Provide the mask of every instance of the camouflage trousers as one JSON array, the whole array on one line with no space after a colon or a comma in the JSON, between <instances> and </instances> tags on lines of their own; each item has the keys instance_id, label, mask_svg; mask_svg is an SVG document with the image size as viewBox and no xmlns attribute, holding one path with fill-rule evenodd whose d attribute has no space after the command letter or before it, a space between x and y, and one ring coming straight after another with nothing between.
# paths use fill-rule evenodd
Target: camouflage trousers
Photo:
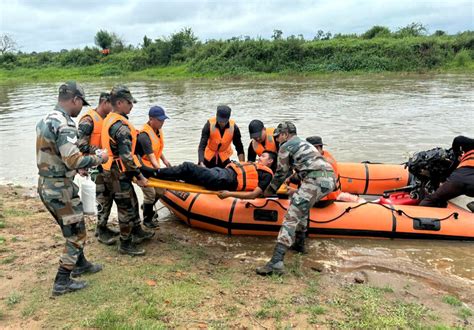
<instances>
[{"instance_id":1,"label":"camouflage trousers","mask_svg":"<svg viewBox=\"0 0 474 330\"><path fill-rule=\"evenodd\" d=\"M86 231L83 212L83 206L78 194L79 188L73 181L72 178L49 178L40 176L38 182L38 193L44 205L52 215L60 227L63 235L66 240L66 244L60 259L60 266L70 270L74 268L78 257L83 251L86 238Z\"/></svg>"},{"instance_id":2,"label":"camouflage trousers","mask_svg":"<svg viewBox=\"0 0 474 330\"><path fill-rule=\"evenodd\" d=\"M113 199L112 192L108 189L108 185L105 184L103 172L99 172L95 177L96 191L96 198L98 205L97 226L104 227L106 226L110 215L113 204Z\"/></svg>"},{"instance_id":3,"label":"camouflage trousers","mask_svg":"<svg viewBox=\"0 0 474 330\"><path fill-rule=\"evenodd\" d=\"M111 171L104 171L103 173L104 183L106 187L111 193L111 198L117 204L118 218L121 238L124 239L128 238L134 226L140 225L139 208L138 200L131 179L127 177L124 173L120 173L117 169L112 168Z\"/></svg>"},{"instance_id":4,"label":"camouflage trousers","mask_svg":"<svg viewBox=\"0 0 474 330\"><path fill-rule=\"evenodd\" d=\"M164 193L165 189L161 188L151 187L142 187L143 195L144 199L143 203L146 204L150 204L154 205L162 196Z\"/></svg>"},{"instance_id":5,"label":"camouflage trousers","mask_svg":"<svg viewBox=\"0 0 474 330\"><path fill-rule=\"evenodd\" d=\"M289 247L291 247L295 240L295 232L306 232L308 224L310 210L313 206L316 203L335 189L335 179L332 177L319 177L315 178L307 177L303 179L299 188L292 196L289 207L284 217L283 223L278 236L277 242Z\"/></svg>"}]
</instances>

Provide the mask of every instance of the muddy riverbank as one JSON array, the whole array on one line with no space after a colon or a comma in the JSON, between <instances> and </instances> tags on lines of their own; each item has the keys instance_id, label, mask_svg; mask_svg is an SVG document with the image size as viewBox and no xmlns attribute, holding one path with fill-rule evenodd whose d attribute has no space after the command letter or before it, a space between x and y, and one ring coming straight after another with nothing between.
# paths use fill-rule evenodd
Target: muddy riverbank
<instances>
[{"instance_id":1,"label":"muddy riverbank","mask_svg":"<svg viewBox=\"0 0 474 330\"><path fill-rule=\"evenodd\" d=\"M154 238L146 244L147 254L144 258L132 258L119 255L115 246L107 247L98 243L93 234L93 219L88 218L89 238L86 252L89 258L104 264L102 273L86 277L91 286L81 292L53 299L49 297L52 283L63 242L59 229L34 193L34 189L9 185L0 187L0 327L5 328L124 327L149 328L182 327L205 328L239 327L244 328L305 328L312 327L363 328L436 326L469 328L473 326L474 293L473 262L472 254L459 257L459 251L472 251L472 246L460 242L316 239L310 240L309 254L302 256L290 253L287 259L287 274L282 277L263 278L255 275L254 269L269 258L274 243L273 238L251 237L228 237L189 228L178 221L164 209L160 210L162 223Z\"/></svg>"}]
</instances>

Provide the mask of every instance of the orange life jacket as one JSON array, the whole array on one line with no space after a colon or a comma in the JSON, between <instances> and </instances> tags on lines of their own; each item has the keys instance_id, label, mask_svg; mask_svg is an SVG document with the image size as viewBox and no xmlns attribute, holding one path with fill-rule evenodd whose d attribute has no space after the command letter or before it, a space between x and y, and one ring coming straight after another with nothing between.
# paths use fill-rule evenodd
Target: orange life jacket
<instances>
[{"instance_id":1,"label":"orange life jacket","mask_svg":"<svg viewBox=\"0 0 474 330\"><path fill-rule=\"evenodd\" d=\"M94 146L98 148L101 148L101 137L102 127L104 119L96 112L96 110L91 108L82 116L80 122L84 117L88 116L92 119L93 123L93 131L90 137L89 145Z\"/></svg>"},{"instance_id":2,"label":"orange life jacket","mask_svg":"<svg viewBox=\"0 0 474 330\"><path fill-rule=\"evenodd\" d=\"M330 152L323 150L322 154L324 158L332 167L334 171L334 174L337 180L336 185L336 189L332 192L327 195L323 198L320 200L337 200L337 198L341 192L340 187L340 182L337 164L337 162Z\"/></svg>"},{"instance_id":3,"label":"orange life jacket","mask_svg":"<svg viewBox=\"0 0 474 330\"><path fill-rule=\"evenodd\" d=\"M254 140L252 141L252 145L255 152L259 157L264 151L271 151L276 153L277 149L275 141L273 134L275 129L273 128L266 128L266 136L265 145Z\"/></svg>"},{"instance_id":4,"label":"orange life jacket","mask_svg":"<svg viewBox=\"0 0 474 330\"><path fill-rule=\"evenodd\" d=\"M160 164L160 160L164 146L164 139L163 132L160 128L159 133L159 137L153 129L149 124L145 124L142 130L141 131L142 133L146 133L150 139L152 145L152 149L156 159L158 163L159 166ZM142 161L144 165L148 167L153 168L153 165L150 160L147 154L142 156Z\"/></svg>"},{"instance_id":5,"label":"orange life jacket","mask_svg":"<svg viewBox=\"0 0 474 330\"><path fill-rule=\"evenodd\" d=\"M214 157L217 163L217 156L223 162L229 159L233 152L231 146L233 139L235 122L233 120L229 120L229 127L225 129L223 136L222 137L218 127L216 127L217 121L215 117L208 120L210 127L210 134L207 145L205 149L204 156L205 159L210 162Z\"/></svg>"},{"instance_id":6,"label":"orange life jacket","mask_svg":"<svg viewBox=\"0 0 474 330\"><path fill-rule=\"evenodd\" d=\"M133 156L133 160L135 164L139 167L141 166L139 160L135 154L135 150L137 139L137 132L133 125L123 116L117 113L111 112L107 116L104 120L102 129L101 138L101 143L103 148L107 149L109 158L107 162L102 165L103 169L110 171L112 166L113 162L116 162L120 171L124 173L126 169L121 159L118 155L114 155L112 151L110 141L115 142L110 136L109 131L112 125L119 121L121 121L124 125L128 126L131 132L132 141L131 152Z\"/></svg>"},{"instance_id":7,"label":"orange life jacket","mask_svg":"<svg viewBox=\"0 0 474 330\"><path fill-rule=\"evenodd\" d=\"M474 167L474 150L472 150L465 153L464 154L461 159L460 163L457 168L466 167Z\"/></svg>"},{"instance_id":8,"label":"orange life jacket","mask_svg":"<svg viewBox=\"0 0 474 330\"><path fill-rule=\"evenodd\" d=\"M236 172L237 176L237 191L253 191L258 185L258 174L257 170L262 170L272 175L273 177L273 171L269 167L262 165L258 163L251 162L243 163L237 163L233 162L226 166L232 168Z\"/></svg>"}]
</instances>

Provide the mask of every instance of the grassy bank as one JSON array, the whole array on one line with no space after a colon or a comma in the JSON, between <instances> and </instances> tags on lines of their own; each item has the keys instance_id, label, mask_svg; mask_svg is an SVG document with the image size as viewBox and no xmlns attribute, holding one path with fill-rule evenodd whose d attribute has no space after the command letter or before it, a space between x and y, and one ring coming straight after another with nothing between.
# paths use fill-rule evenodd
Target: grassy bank
<instances>
[{"instance_id":1,"label":"grassy bank","mask_svg":"<svg viewBox=\"0 0 474 330\"><path fill-rule=\"evenodd\" d=\"M208 233L189 228L175 221L164 222L153 240L146 244L147 256L137 258L119 255L115 246L107 247L99 244L93 236L93 223L88 219L87 256L105 265L103 271L85 278L91 284L83 291L51 299L50 292L58 257L63 249L63 239L56 224L37 198L32 197L31 191L18 187L4 186L0 188L0 328L99 328L103 329L228 328L259 328L263 329L316 328L378 329L383 328L469 328L473 321L472 303L469 299L469 288L457 288L464 298L459 293L440 290L437 284L426 282L422 279L388 273L381 275L382 270L374 271L369 267L362 271L349 272L328 269L315 262L310 255L302 256L289 253L287 259L287 274L281 277L262 278L256 275L254 269L267 259L274 240L261 238L245 246L245 239ZM378 274L379 280L372 282L370 274Z\"/></svg>"},{"instance_id":2,"label":"grassy bank","mask_svg":"<svg viewBox=\"0 0 474 330\"><path fill-rule=\"evenodd\" d=\"M338 35L306 40L301 36L291 36L284 38L278 33L270 40L258 38L238 37L225 40L210 40L203 42L198 40L189 28L183 30L168 37L152 40L145 36L143 45L123 47L111 50L110 55L103 55L99 48L86 47L82 49L63 50L59 52L21 53L16 54L8 53L0 56L0 81L25 80L62 80L66 77L84 80L110 77L128 79L165 79L259 77L316 76L323 74L397 73L416 72L474 72L474 32L468 31L453 35L442 34L426 35L417 30L393 32L377 29L373 32L360 35Z\"/></svg>"},{"instance_id":3,"label":"grassy bank","mask_svg":"<svg viewBox=\"0 0 474 330\"><path fill-rule=\"evenodd\" d=\"M203 73L191 71L187 65L183 65L149 68L139 71L130 71L126 72L119 70L113 66L101 64L85 67L55 67L33 68L19 68L11 70L0 69L0 83L43 82L54 82L71 79L82 81L89 81L98 79L145 80L167 81L172 80L203 79L252 79L263 80L268 79L319 78L339 76L346 77L361 75L395 75L430 74L441 74L445 73L460 74L474 73L474 60L461 67L457 66L456 63L450 63L444 67L430 70L391 72L369 72L360 70L347 72L300 72L288 70L288 71L272 73L252 72L251 71L232 74L228 73L224 74L216 72L212 73L209 72Z\"/></svg>"}]
</instances>

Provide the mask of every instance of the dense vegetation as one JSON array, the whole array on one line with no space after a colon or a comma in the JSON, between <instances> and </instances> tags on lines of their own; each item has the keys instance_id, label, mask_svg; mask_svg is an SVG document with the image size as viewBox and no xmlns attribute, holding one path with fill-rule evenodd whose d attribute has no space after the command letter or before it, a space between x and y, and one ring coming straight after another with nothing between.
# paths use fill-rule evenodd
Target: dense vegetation
<instances>
[{"instance_id":1,"label":"dense vegetation","mask_svg":"<svg viewBox=\"0 0 474 330\"><path fill-rule=\"evenodd\" d=\"M281 30L275 30L271 39L236 37L226 40L216 40L200 41L188 27L169 36L153 40L145 36L142 44L136 47L126 45L116 34L100 30L95 37L95 43L101 48L89 47L82 49L63 50L59 52L7 53L0 56L1 77L10 70L12 74L19 69L33 69L47 72L53 69L86 69L98 76L113 76L156 68L180 68L180 72L204 75L235 75L261 73L284 73L307 74L323 72L365 71L370 72L393 71L423 71L450 68L472 68L474 53L474 30L451 35L439 30L429 36L424 26L415 22L394 32L383 26L375 26L360 35L345 35L319 31L313 40L305 40L302 35L284 38ZM110 54L104 54L105 48L110 48Z\"/></svg>"}]
</instances>

